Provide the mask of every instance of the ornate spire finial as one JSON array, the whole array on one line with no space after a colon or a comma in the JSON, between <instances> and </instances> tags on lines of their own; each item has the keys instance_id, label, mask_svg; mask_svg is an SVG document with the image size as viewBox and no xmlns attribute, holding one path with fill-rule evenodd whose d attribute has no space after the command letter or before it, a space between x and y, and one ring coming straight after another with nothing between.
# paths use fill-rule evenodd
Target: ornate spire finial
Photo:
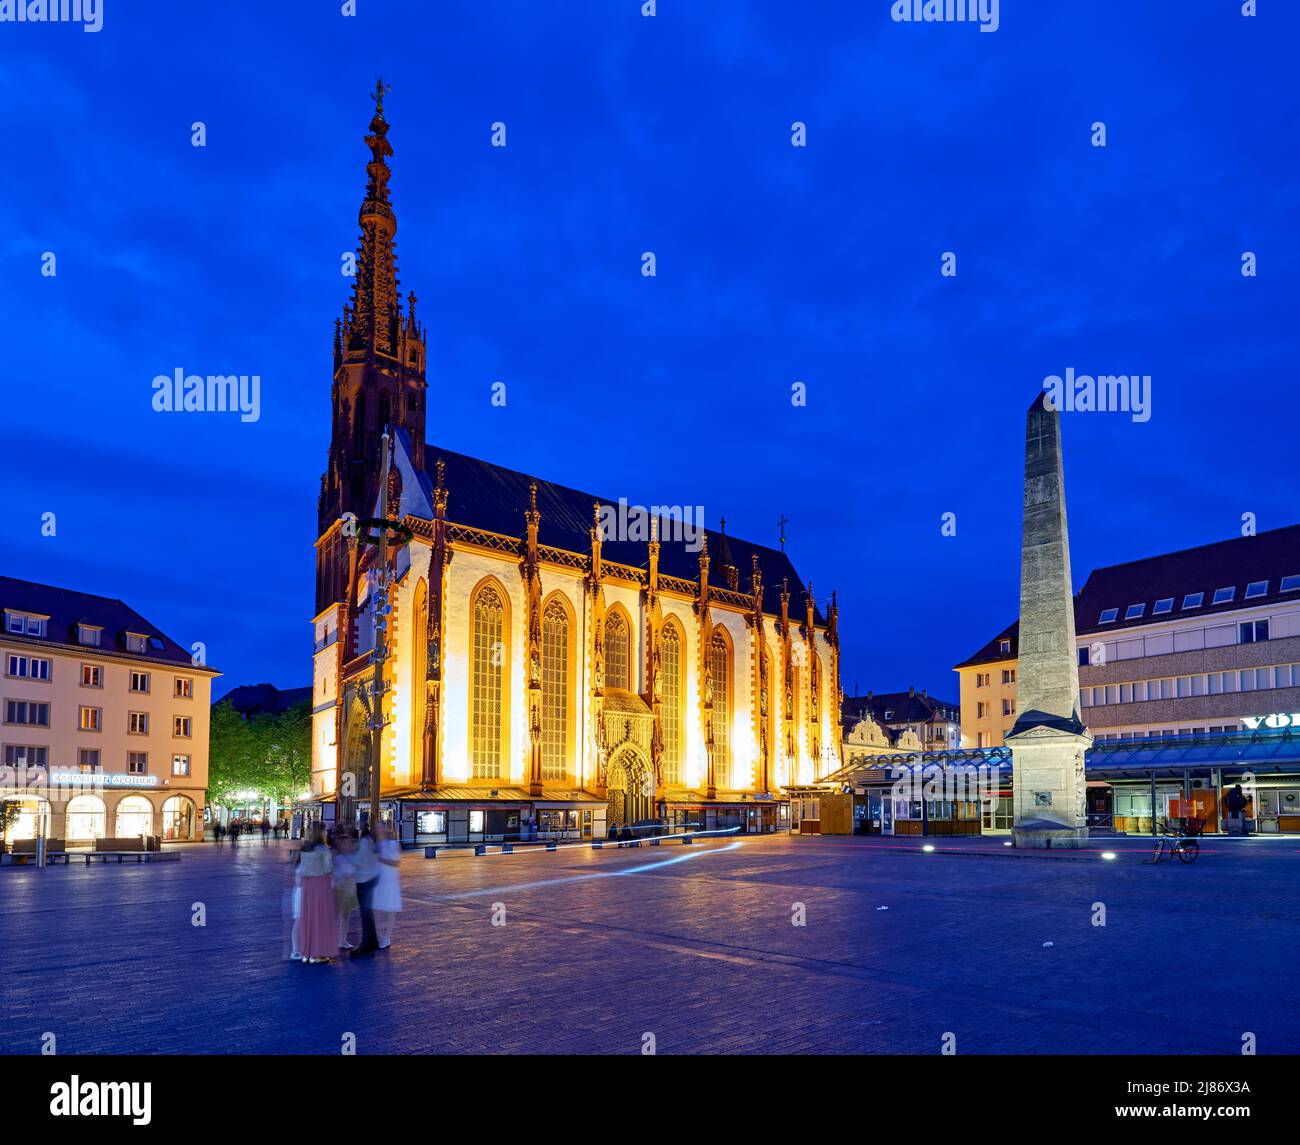
<instances>
[{"instance_id":1,"label":"ornate spire finial","mask_svg":"<svg viewBox=\"0 0 1300 1145\"><path fill-rule=\"evenodd\" d=\"M535 480L530 482L529 490L530 502L530 511L537 512L537 484Z\"/></svg>"},{"instance_id":2,"label":"ornate spire finial","mask_svg":"<svg viewBox=\"0 0 1300 1145\"><path fill-rule=\"evenodd\" d=\"M436 488L440 490L445 489L445 462L443 458L439 457L436 462Z\"/></svg>"}]
</instances>

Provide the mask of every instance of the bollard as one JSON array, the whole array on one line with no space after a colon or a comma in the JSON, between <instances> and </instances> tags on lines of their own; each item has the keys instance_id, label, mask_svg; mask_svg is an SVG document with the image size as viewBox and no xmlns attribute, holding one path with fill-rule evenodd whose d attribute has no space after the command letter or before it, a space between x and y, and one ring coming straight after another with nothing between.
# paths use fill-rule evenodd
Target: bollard
<instances>
[{"instance_id":1,"label":"bollard","mask_svg":"<svg viewBox=\"0 0 1300 1145\"><path fill-rule=\"evenodd\" d=\"M551 841L546 844L546 850L549 852L554 852L558 850L558 845L555 841Z\"/></svg>"},{"instance_id":2,"label":"bollard","mask_svg":"<svg viewBox=\"0 0 1300 1145\"><path fill-rule=\"evenodd\" d=\"M656 847L660 846L660 839L657 837L653 837L648 840L650 845Z\"/></svg>"},{"instance_id":3,"label":"bollard","mask_svg":"<svg viewBox=\"0 0 1300 1145\"><path fill-rule=\"evenodd\" d=\"M603 842L598 840L593 840L592 845L592 849L603 849Z\"/></svg>"},{"instance_id":4,"label":"bollard","mask_svg":"<svg viewBox=\"0 0 1300 1145\"><path fill-rule=\"evenodd\" d=\"M437 845L429 845L424 848L425 859L436 859L438 850Z\"/></svg>"},{"instance_id":5,"label":"bollard","mask_svg":"<svg viewBox=\"0 0 1300 1145\"><path fill-rule=\"evenodd\" d=\"M505 854L513 853L514 849L514 844L510 843L503 843L501 847L500 853Z\"/></svg>"},{"instance_id":6,"label":"bollard","mask_svg":"<svg viewBox=\"0 0 1300 1145\"><path fill-rule=\"evenodd\" d=\"M684 835L682 839L682 844L693 844L693 837L690 835Z\"/></svg>"},{"instance_id":7,"label":"bollard","mask_svg":"<svg viewBox=\"0 0 1300 1145\"><path fill-rule=\"evenodd\" d=\"M479 843L474 846L474 854L477 856L482 856L487 854L487 845Z\"/></svg>"}]
</instances>

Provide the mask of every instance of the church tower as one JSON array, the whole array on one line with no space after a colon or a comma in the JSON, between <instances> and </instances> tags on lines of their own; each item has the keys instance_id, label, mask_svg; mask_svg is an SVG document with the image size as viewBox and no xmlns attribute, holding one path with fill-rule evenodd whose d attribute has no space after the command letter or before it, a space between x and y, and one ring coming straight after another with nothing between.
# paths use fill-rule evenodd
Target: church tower
<instances>
[{"instance_id":1,"label":"church tower","mask_svg":"<svg viewBox=\"0 0 1300 1145\"><path fill-rule=\"evenodd\" d=\"M365 196L359 212L360 231L351 301L336 322L333 349L332 429L326 470L322 476L318 506L317 577L317 614L346 595L347 587L346 542L337 523L349 511L361 519L373 515L381 467L380 442L386 427L402 427L410 437L413 464L423 470L425 441L426 339L416 317L414 292L408 296L406 314L402 314L394 239L397 226L389 195L387 158L393 154L383 107L385 87L381 79L373 95L376 107L365 142L371 153Z\"/></svg>"}]
</instances>

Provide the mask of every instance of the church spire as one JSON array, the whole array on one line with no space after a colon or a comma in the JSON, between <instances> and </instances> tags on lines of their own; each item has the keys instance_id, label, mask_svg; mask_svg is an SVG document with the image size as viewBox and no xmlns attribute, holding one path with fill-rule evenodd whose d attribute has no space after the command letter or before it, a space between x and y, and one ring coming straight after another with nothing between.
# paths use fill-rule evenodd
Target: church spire
<instances>
[{"instance_id":1,"label":"church spire","mask_svg":"<svg viewBox=\"0 0 1300 1145\"><path fill-rule=\"evenodd\" d=\"M352 315L346 349L351 360L371 360L377 355L396 357L396 334L400 307L394 238L397 226L390 200L388 184L391 173L386 161L394 152L387 138L389 126L384 116L383 101L388 88L380 78L372 97L376 106L365 142L371 154L367 169L367 186L358 217L361 230L353 292Z\"/></svg>"}]
</instances>

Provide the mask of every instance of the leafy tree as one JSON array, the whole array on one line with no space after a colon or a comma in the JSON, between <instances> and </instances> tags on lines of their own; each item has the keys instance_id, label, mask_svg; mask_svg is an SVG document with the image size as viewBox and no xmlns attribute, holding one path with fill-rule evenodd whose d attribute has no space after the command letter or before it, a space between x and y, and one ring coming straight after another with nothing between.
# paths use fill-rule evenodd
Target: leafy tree
<instances>
[{"instance_id":1,"label":"leafy tree","mask_svg":"<svg viewBox=\"0 0 1300 1145\"><path fill-rule=\"evenodd\" d=\"M227 701L213 707L210 736L209 802L230 807L237 792L255 791L264 798L289 805L310 783L311 757L311 721L310 704L305 702L281 713L261 713L246 719Z\"/></svg>"}]
</instances>

